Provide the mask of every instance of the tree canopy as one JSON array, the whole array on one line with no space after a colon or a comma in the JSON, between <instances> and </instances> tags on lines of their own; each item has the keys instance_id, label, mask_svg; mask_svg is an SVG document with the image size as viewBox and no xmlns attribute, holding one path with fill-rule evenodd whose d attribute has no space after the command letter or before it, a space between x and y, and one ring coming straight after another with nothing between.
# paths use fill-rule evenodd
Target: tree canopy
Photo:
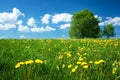
<instances>
[{"instance_id":1,"label":"tree canopy","mask_svg":"<svg viewBox=\"0 0 120 80\"><path fill-rule=\"evenodd\" d=\"M69 33L70 37L73 38L79 38L77 39L82 38L96 38L100 37L100 31L99 24L98 26L99 20L96 18L95 18L94 14L89 10L87 9L85 9L79 12L76 12L73 16L71 22Z\"/></svg>"},{"instance_id":2,"label":"tree canopy","mask_svg":"<svg viewBox=\"0 0 120 80\"><path fill-rule=\"evenodd\" d=\"M115 35L114 28L112 24L106 24L103 31L103 35L107 37L107 38L112 37Z\"/></svg>"}]
</instances>

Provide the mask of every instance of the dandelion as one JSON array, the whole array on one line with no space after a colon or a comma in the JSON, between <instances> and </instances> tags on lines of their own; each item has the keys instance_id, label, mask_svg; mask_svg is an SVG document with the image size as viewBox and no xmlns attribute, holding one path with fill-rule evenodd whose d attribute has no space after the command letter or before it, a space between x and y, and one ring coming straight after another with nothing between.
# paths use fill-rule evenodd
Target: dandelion
<instances>
[{"instance_id":1,"label":"dandelion","mask_svg":"<svg viewBox=\"0 0 120 80\"><path fill-rule=\"evenodd\" d=\"M72 67L71 63L69 66L68 64L68 68L71 68Z\"/></svg>"},{"instance_id":2,"label":"dandelion","mask_svg":"<svg viewBox=\"0 0 120 80\"><path fill-rule=\"evenodd\" d=\"M68 58L72 56L70 53L66 53L67 57Z\"/></svg>"},{"instance_id":3,"label":"dandelion","mask_svg":"<svg viewBox=\"0 0 120 80\"><path fill-rule=\"evenodd\" d=\"M32 60L28 60L30 61L25 61L25 63L26 65L34 63L34 61Z\"/></svg>"},{"instance_id":4,"label":"dandelion","mask_svg":"<svg viewBox=\"0 0 120 80\"><path fill-rule=\"evenodd\" d=\"M79 57L79 60L81 61L85 60L81 57Z\"/></svg>"},{"instance_id":5,"label":"dandelion","mask_svg":"<svg viewBox=\"0 0 120 80\"><path fill-rule=\"evenodd\" d=\"M96 61L93 63L98 64L106 62L103 60L98 60L100 61Z\"/></svg>"},{"instance_id":6,"label":"dandelion","mask_svg":"<svg viewBox=\"0 0 120 80\"><path fill-rule=\"evenodd\" d=\"M19 68L20 66L19 62L15 67L15 68Z\"/></svg>"},{"instance_id":7,"label":"dandelion","mask_svg":"<svg viewBox=\"0 0 120 80\"><path fill-rule=\"evenodd\" d=\"M43 64L43 61L39 59L37 59L36 58L35 63L42 64Z\"/></svg>"},{"instance_id":8,"label":"dandelion","mask_svg":"<svg viewBox=\"0 0 120 80\"><path fill-rule=\"evenodd\" d=\"M72 72L75 72L77 70L74 68L73 67Z\"/></svg>"},{"instance_id":9,"label":"dandelion","mask_svg":"<svg viewBox=\"0 0 120 80\"><path fill-rule=\"evenodd\" d=\"M81 64L80 60L79 62L78 60L77 64Z\"/></svg>"},{"instance_id":10,"label":"dandelion","mask_svg":"<svg viewBox=\"0 0 120 80\"><path fill-rule=\"evenodd\" d=\"M105 62L105 60L99 60L99 63L101 63Z\"/></svg>"},{"instance_id":11,"label":"dandelion","mask_svg":"<svg viewBox=\"0 0 120 80\"><path fill-rule=\"evenodd\" d=\"M86 65L88 64L86 62L82 62L81 65L81 66Z\"/></svg>"},{"instance_id":12,"label":"dandelion","mask_svg":"<svg viewBox=\"0 0 120 80\"><path fill-rule=\"evenodd\" d=\"M86 69L88 68L88 65L84 65L83 68Z\"/></svg>"},{"instance_id":13,"label":"dandelion","mask_svg":"<svg viewBox=\"0 0 120 80\"><path fill-rule=\"evenodd\" d=\"M96 64L100 64L99 61L95 61L94 63Z\"/></svg>"},{"instance_id":14,"label":"dandelion","mask_svg":"<svg viewBox=\"0 0 120 80\"><path fill-rule=\"evenodd\" d=\"M76 65L75 68L76 70L78 67L78 65Z\"/></svg>"},{"instance_id":15,"label":"dandelion","mask_svg":"<svg viewBox=\"0 0 120 80\"><path fill-rule=\"evenodd\" d=\"M23 65L24 63L25 62L20 62L17 64Z\"/></svg>"}]
</instances>

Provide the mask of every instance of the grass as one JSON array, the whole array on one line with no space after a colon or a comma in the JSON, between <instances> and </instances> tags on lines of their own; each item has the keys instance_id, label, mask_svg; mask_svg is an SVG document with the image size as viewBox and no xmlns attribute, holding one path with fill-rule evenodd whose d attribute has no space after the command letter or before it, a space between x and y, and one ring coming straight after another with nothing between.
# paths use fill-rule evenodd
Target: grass
<instances>
[{"instance_id":1,"label":"grass","mask_svg":"<svg viewBox=\"0 0 120 80\"><path fill-rule=\"evenodd\" d=\"M120 78L120 39L71 39L40 39L42 40L36 39L29 40L27 39L20 40L14 39L1 39L0 42L0 80L119 80Z\"/></svg>"}]
</instances>

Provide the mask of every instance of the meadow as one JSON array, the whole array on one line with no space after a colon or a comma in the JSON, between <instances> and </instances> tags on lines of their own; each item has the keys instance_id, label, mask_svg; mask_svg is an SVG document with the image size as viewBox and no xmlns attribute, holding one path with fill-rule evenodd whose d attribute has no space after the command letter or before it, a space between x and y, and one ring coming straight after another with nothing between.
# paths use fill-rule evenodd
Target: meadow
<instances>
[{"instance_id":1,"label":"meadow","mask_svg":"<svg viewBox=\"0 0 120 80\"><path fill-rule=\"evenodd\" d=\"M1 39L0 42L0 80L120 80L120 39Z\"/></svg>"}]
</instances>

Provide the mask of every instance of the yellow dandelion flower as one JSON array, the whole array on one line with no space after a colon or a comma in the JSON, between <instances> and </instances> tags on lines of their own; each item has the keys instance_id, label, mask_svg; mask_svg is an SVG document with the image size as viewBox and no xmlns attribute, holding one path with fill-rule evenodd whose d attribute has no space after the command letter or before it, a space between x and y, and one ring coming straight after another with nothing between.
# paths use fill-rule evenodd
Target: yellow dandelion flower
<instances>
[{"instance_id":1,"label":"yellow dandelion flower","mask_svg":"<svg viewBox=\"0 0 120 80\"><path fill-rule=\"evenodd\" d=\"M73 56L69 53L66 54L68 59L70 57Z\"/></svg>"},{"instance_id":2,"label":"yellow dandelion flower","mask_svg":"<svg viewBox=\"0 0 120 80\"><path fill-rule=\"evenodd\" d=\"M86 65L88 64L86 62L82 62L81 65L81 66Z\"/></svg>"},{"instance_id":3,"label":"yellow dandelion flower","mask_svg":"<svg viewBox=\"0 0 120 80\"><path fill-rule=\"evenodd\" d=\"M74 68L73 67L72 72L75 72L77 70Z\"/></svg>"},{"instance_id":4,"label":"yellow dandelion flower","mask_svg":"<svg viewBox=\"0 0 120 80\"><path fill-rule=\"evenodd\" d=\"M26 65L34 63L34 61L32 60L28 60L30 61L25 61L25 63Z\"/></svg>"},{"instance_id":5,"label":"yellow dandelion flower","mask_svg":"<svg viewBox=\"0 0 120 80\"><path fill-rule=\"evenodd\" d=\"M71 63L69 66L68 64L68 68L71 68L72 67Z\"/></svg>"},{"instance_id":6,"label":"yellow dandelion flower","mask_svg":"<svg viewBox=\"0 0 120 80\"><path fill-rule=\"evenodd\" d=\"M86 69L88 68L88 65L84 65L83 68Z\"/></svg>"},{"instance_id":7,"label":"yellow dandelion flower","mask_svg":"<svg viewBox=\"0 0 120 80\"><path fill-rule=\"evenodd\" d=\"M39 59L37 59L36 58L35 63L42 64L43 64L43 61Z\"/></svg>"},{"instance_id":8,"label":"yellow dandelion flower","mask_svg":"<svg viewBox=\"0 0 120 80\"><path fill-rule=\"evenodd\" d=\"M24 63L25 62L20 62L17 64L23 65Z\"/></svg>"},{"instance_id":9,"label":"yellow dandelion flower","mask_svg":"<svg viewBox=\"0 0 120 80\"><path fill-rule=\"evenodd\" d=\"M104 60L98 60L100 61L96 61L93 63L97 64L104 63L106 61Z\"/></svg>"},{"instance_id":10,"label":"yellow dandelion flower","mask_svg":"<svg viewBox=\"0 0 120 80\"><path fill-rule=\"evenodd\" d=\"M96 64L100 64L100 62L98 61L93 62Z\"/></svg>"},{"instance_id":11,"label":"yellow dandelion flower","mask_svg":"<svg viewBox=\"0 0 120 80\"><path fill-rule=\"evenodd\" d=\"M101 63L105 62L105 60L99 60L99 63Z\"/></svg>"},{"instance_id":12,"label":"yellow dandelion flower","mask_svg":"<svg viewBox=\"0 0 120 80\"><path fill-rule=\"evenodd\" d=\"M29 60L30 65L31 64L35 62L33 60Z\"/></svg>"},{"instance_id":13,"label":"yellow dandelion flower","mask_svg":"<svg viewBox=\"0 0 120 80\"><path fill-rule=\"evenodd\" d=\"M76 65L75 68L76 70L78 67L78 65Z\"/></svg>"},{"instance_id":14,"label":"yellow dandelion flower","mask_svg":"<svg viewBox=\"0 0 120 80\"><path fill-rule=\"evenodd\" d=\"M81 57L79 57L79 60L81 61L85 60Z\"/></svg>"},{"instance_id":15,"label":"yellow dandelion flower","mask_svg":"<svg viewBox=\"0 0 120 80\"><path fill-rule=\"evenodd\" d=\"M19 62L16 66L15 64L15 68L19 68L20 66Z\"/></svg>"},{"instance_id":16,"label":"yellow dandelion flower","mask_svg":"<svg viewBox=\"0 0 120 80\"><path fill-rule=\"evenodd\" d=\"M79 62L78 60L77 64L81 64L80 60Z\"/></svg>"}]
</instances>

